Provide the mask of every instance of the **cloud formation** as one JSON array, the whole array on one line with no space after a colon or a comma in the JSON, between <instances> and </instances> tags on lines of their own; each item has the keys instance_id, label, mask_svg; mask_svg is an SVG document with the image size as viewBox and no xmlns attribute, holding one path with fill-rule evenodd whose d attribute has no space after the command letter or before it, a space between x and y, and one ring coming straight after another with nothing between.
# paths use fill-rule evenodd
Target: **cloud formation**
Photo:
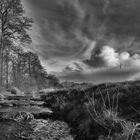
<instances>
[{"instance_id":1,"label":"cloud formation","mask_svg":"<svg viewBox=\"0 0 140 140\"><path fill-rule=\"evenodd\" d=\"M48 50L49 54L57 57L66 56L71 56L74 52L78 52L83 49L83 50L88 49L89 45L87 40L92 41L97 41L96 47L99 48L105 45L113 46L119 49L129 49L132 51L136 51L132 48L138 46L139 42L137 38L139 38L140 28L139 26L140 22L140 14L140 9L138 5L140 4L139 0L134 0L132 3L132 0L123 1L119 0L80 0L58 0L60 1L54 0L25 0L24 3L29 7L27 11L29 11L30 15L34 18L35 22L38 26L41 41L38 40L45 54L48 52L44 50ZM36 34L39 32L37 30Z\"/></svg>"},{"instance_id":2,"label":"cloud formation","mask_svg":"<svg viewBox=\"0 0 140 140\"><path fill-rule=\"evenodd\" d=\"M120 67L120 66L125 68L132 67L140 67L140 56L139 54L135 54L131 55L130 53L126 51L124 52L120 52L120 53L118 52L113 48L109 46L103 46L100 51L96 55L92 55L92 57L88 60L86 60L83 62L90 66L94 68L109 67Z\"/></svg>"},{"instance_id":3,"label":"cloud formation","mask_svg":"<svg viewBox=\"0 0 140 140\"><path fill-rule=\"evenodd\" d=\"M34 19L35 23L33 27L31 34L33 41L32 47L35 52L39 55L42 62L48 71L62 71L67 69L70 73L74 69L79 69L78 72L86 72L88 68L91 72L94 69L98 70L103 68L105 70L101 71L101 72L107 75L109 74L102 72L108 69L115 70L111 68L121 67L126 70L127 74L128 68L132 71L136 71L130 68L138 69L140 60L139 56L140 50L139 48L140 44L140 1L138 0L72 0L22 0L28 15ZM130 75L133 73L131 71Z\"/></svg>"}]
</instances>

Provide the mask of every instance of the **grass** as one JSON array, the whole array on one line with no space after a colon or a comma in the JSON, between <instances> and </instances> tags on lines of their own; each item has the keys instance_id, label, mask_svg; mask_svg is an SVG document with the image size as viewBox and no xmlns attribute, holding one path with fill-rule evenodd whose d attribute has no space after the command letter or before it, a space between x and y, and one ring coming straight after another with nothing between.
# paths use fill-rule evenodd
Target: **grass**
<instances>
[{"instance_id":1,"label":"grass","mask_svg":"<svg viewBox=\"0 0 140 140\"><path fill-rule=\"evenodd\" d=\"M72 132L76 135L75 140L100 140L101 136L103 140L139 140L140 129L140 115L139 110L140 98L139 94L140 88L140 81L136 82L129 82L121 83L107 84L103 84L95 86L88 88L81 87L73 89L67 91L53 92L47 96L46 94L43 98L46 103L46 106L51 108L53 110L55 119L62 120L66 122L73 128Z\"/></svg>"},{"instance_id":2,"label":"grass","mask_svg":"<svg viewBox=\"0 0 140 140\"><path fill-rule=\"evenodd\" d=\"M106 138L106 140L133 140L134 137L136 139L134 140L139 140L140 138L136 138L135 135L138 132L140 135L140 123L136 123L125 120L125 118L121 118L119 115L118 110L117 112L118 106L118 94L116 95L117 97L115 102L115 93L112 100L108 92L108 88L107 91L107 93L105 97L104 99L104 97L100 90L101 89L99 89L101 97L102 103L101 101L100 107L101 105L100 110L97 106L96 108L96 101L94 97L91 100L90 97L85 93L85 94L89 102L90 103L86 104L87 109L92 119L100 125L104 127L106 129L108 129L108 135ZM120 129L120 132L115 134L111 134L111 133L113 129ZM119 136L115 138L114 137L114 136ZM116 105L115 103L116 101ZM106 105L107 104L109 105Z\"/></svg>"}]
</instances>

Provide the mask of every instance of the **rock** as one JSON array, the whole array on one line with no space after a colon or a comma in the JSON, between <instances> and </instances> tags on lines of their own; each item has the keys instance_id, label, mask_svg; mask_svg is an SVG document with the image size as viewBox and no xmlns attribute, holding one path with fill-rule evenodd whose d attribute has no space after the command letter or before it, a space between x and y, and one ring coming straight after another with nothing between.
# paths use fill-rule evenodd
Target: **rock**
<instances>
[{"instance_id":1,"label":"rock","mask_svg":"<svg viewBox=\"0 0 140 140\"><path fill-rule=\"evenodd\" d=\"M32 136L33 139L36 140L57 140L55 139L62 140L73 140L73 138L70 134L70 129L66 123L59 121L44 120L40 119L41 120L33 120L30 122L30 126L31 124L33 131L34 129Z\"/></svg>"},{"instance_id":2,"label":"rock","mask_svg":"<svg viewBox=\"0 0 140 140\"><path fill-rule=\"evenodd\" d=\"M48 108L42 108L38 107L38 109L36 111L32 112L32 113L36 119L38 119L43 118L41 119L45 118L43 119L50 118L52 116L53 112L53 111Z\"/></svg>"},{"instance_id":3,"label":"rock","mask_svg":"<svg viewBox=\"0 0 140 140\"><path fill-rule=\"evenodd\" d=\"M70 134L70 129L66 123L58 121L44 120L37 120L33 119L28 122L20 122L9 120L0 120L0 126L1 124L0 131L0 139L3 140L73 140L73 138Z\"/></svg>"},{"instance_id":4,"label":"rock","mask_svg":"<svg viewBox=\"0 0 140 140\"><path fill-rule=\"evenodd\" d=\"M19 112L11 111L7 112L0 112L0 124L5 130L3 131L3 129L0 129L0 132L5 132L1 135L0 134L0 138L2 138L6 136L8 136L10 137L3 140L11 140L10 138L17 140L24 140L22 139L31 140L73 140L73 138L70 134L70 129L67 123L59 121L52 121L48 119L49 120L38 119L34 119L33 115L31 113L25 112Z\"/></svg>"},{"instance_id":5,"label":"rock","mask_svg":"<svg viewBox=\"0 0 140 140\"><path fill-rule=\"evenodd\" d=\"M7 90L7 91L11 93L12 95L23 96L24 96L24 93L21 91L16 87L12 87Z\"/></svg>"},{"instance_id":6,"label":"rock","mask_svg":"<svg viewBox=\"0 0 140 140\"><path fill-rule=\"evenodd\" d=\"M39 106L43 106L44 104L44 102L42 101L32 101L31 99L30 104L30 105L34 106L33 105Z\"/></svg>"},{"instance_id":7,"label":"rock","mask_svg":"<svg viewBox=\"0 0 140 140\"><path fill-rule=\"evenodd\" d=\"M0 112L0 119L7 120L13 120L17 122L21 122L24 121L22 122L29 121L30 121L34 119L33 115L27 112Z\"/></svg>"},{"instance_id":8,"label":"rock","mask_svg":"<svg viewBox=\"0 0 140 140\"><path fill-rule=\"evenodd\" d=\"M6 100L2 100L1 102L0 100L0 106L3 107L12 107L13 105L10 101Z\"/></svg>"}]
</instances>

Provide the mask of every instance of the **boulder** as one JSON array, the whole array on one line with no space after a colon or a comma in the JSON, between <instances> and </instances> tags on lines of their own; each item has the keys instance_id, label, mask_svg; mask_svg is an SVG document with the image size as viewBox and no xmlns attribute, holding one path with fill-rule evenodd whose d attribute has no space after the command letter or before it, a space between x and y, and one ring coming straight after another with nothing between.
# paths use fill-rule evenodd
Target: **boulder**
<instances>
[{"instance_id":1,"label":"boulder","mask_svg":"<svg viewBox=\"0 0 140 140\"><path fill-rule=\"evenodd\" d=\"M70 134L70 129L66 123L65 122L57 121L52 121L48 119L49 120L42 120L44 119L36 120L35 119L31 121L30 124L32 128L34 131L33 130L32 138L35 140L73 140L73 138Z\"/></svg>"},{"instance_id":2,"label":"boulder","mask_svg":"<svg viewBox=\"0 0 140 140\"><path fill-rule=\"evenodd\" d=\"M12 107L13 105L10 101L6 100L1 100L0 102L0 106L3 107Z\"/></svg>"},{"instance_id":3,"label":"boulder","mask_svg":"<svg viewBox=\"0 0 140 140\"><path fill-rule=\"evenodd\" d=\"M12 119L10 120L0 120L0 126L1 124L0 131L0 140L73 140L73 138L70 134L70 129L66 123L60 121L42 120L43 119L39 120L33 119L29 121L24 122L18 121L13 121ZM24 116L18 113L16 118L22 118L18 116ZM25 116L24 118L26 118Z\"/></svg>"},{"instance_id":4,"label":"boulder","mask_svg":"<svg viewBox=\"0 0 140 140\"><path fill-rule=\"evenodd\" d=\"M31 113L25 112L13 112L9 111L11 112L0 112L0 120L13 120L17 122L24 122L28 121L28 122L34 119L34 117Z\"/></svg>"},{"instance_id":5,"label":"boulder","mask_svg":"<svg viewBox=\"0 0 140 140\"><path fill-rule=\"evenodd\" d=\"M24 96L24 94L21 90L16 87L10 87L7 91L11 93L13 95L20 96Z\"/></svg>"}]
</instances>

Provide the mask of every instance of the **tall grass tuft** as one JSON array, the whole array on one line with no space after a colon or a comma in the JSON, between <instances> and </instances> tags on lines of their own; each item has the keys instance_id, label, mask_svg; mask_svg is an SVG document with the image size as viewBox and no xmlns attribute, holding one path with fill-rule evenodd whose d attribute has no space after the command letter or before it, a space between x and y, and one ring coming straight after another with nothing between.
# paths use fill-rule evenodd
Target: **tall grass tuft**
<instances>
[{"instance_id":1,"label":"tall grass tuft","mask_svg":"<svg viewBox=\"0 0 140 140\"><path fill-rule=\"evenodd\" d=\"M99 140L140 140L140 135L139 137L140 131L140 123L135 123L127 120L121 117L120 116L118 112L118 92L115 96L115 93L112 97L109 95L108 88L106 94L104 97L99 88L99 93L101 97L101 99L100 101L94 98L96 97L93 96L92 98L88 96L88 95L85 91L85 96L87 97L88 101L88 103L86 103L86 107L92 119L98 124L103 127L108 131L108 135L99 137ZM94 95L96 94L92 94Z\"/></svg>"}]
</instances>

